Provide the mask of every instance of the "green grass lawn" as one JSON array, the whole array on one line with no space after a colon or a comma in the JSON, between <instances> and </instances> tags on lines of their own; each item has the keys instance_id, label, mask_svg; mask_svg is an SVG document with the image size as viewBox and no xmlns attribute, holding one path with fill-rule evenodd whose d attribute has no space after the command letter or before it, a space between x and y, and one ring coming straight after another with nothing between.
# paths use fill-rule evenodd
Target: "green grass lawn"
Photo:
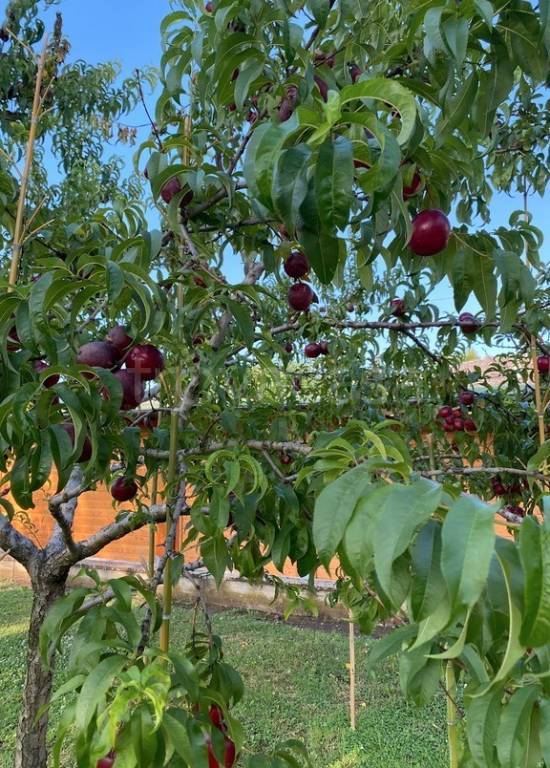
<instances>
[{"instance_id":1,"label":"green grass lawn","mask_svg":"<svg viewBox=\"0 0 550 768\"><path fill-rule=\"evenodd\" d=\"M286 738L301 738L307 742L315 768L444 768L446 764L445 728L445 705L442 696L428 708L418 709L408 706L401 696L396 665L391 661L380 667L375 677L367 680L364 673L366 649L374 641L360 637L357 643L358 715L356 733L351 732L348 719L347 634L300 628L257 615L229 612L214 614L214 629L224 640L227 661L243 673L247 696L237 710L248 736L248 747L254 751L264 750ZM25 633L30 601L29 590L0 583L0 768L11 768L20 692L25 672ZM177 605L173 633L174 644L182 644L189 633L191 610ZM55 709L52 714L53 727L59 710Z\"/></svg>"}]
</instances>

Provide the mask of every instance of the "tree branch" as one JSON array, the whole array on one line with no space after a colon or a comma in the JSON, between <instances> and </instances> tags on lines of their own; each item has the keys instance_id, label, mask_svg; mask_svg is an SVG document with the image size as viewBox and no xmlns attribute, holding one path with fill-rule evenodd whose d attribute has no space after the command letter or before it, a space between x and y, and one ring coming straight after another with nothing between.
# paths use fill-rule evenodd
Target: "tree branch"
<instances>
[{"instance_id":1,"label":"tree branch","mask_svg":"<svg viewBox=\"0 0 550 768\"><path fill-rule=\"evenodd\" d=\"M47 549L49 553L59 553L65 544L70 553L76 556L78 552L78 547L73 538L72 527L79 497L87 489L82 485L83 473L79 465L75 465L72 471L68 482L63 491L50 498L48 505L49 511L57 523L53 530Z\"/></svg>"},{"instance_id":2,"label":"tree branch","mask_svg":"<svg viewBox=\"0 0 550 768\"><path fill-rule=\"evenodd\" d=\"M40 551L29 539L15 529L10 520L4 514L0 514L0 547L7 552L16 560L28 570L31 560L39 555Z\"/></svg>"}]
</instances>

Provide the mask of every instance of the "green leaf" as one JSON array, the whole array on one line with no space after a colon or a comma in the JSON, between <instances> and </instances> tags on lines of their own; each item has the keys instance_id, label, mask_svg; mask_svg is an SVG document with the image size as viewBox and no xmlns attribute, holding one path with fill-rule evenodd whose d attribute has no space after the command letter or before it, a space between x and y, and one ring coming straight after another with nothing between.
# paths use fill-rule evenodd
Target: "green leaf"
<instances>
[{"instance_id":1,"label":"green leaf","mask_svg":"<svg viewBox=\"0 0 550 768\"><path fill-rule=\"evenodd\" d=\"M82 687L77 701L75 713L75 725L80 731L84 731L88 726L99 708L104 708L106 696L115 679L128 663L128 658L118 655L110 655L98 663L88 676Z\"/></svg>"},{"instance_id":2,"label":"green leaf","mask_svg":"<svg viewBox=\"0 0 550 768\"><path fill-rule=\"evenodd\" d=\"M404 625L380 639L376 641L371 650L370 649L367 656L366 673L370 674L379 663L390 656L394 655L401 651L405 643L414 637L416 630L416 625Z\"/></svg>"},{"instance_id":3,"label":"green leaf","mask_svg":"<svg viewBox=\"0 0 550 768\"><path fill-rule=\"evenodd\" d=\"M353 201L353 147L351 141L342 136L333 139L329 139L320 146L315 172L315 191L321 228L331 232L337 229L344 230L348 223L351 205Z\"/></svg>"},{"instance_id":4,"label":"green leaf","mask_svg":"<svg viewBox=\"0 0 550 768\"><path fill-rule=\"evenodd\" d=\"M416 101L412 93L402 85L391 79L375 78L370 80L359 82L353 85L342 88L340 101L342 106L347 102L359 99L372 99L381 101L399 112L401 121L401 129L397 139L400 145L406 144L415 132L417 109Z\"/></svg>"},{"instance_id":5,"label":"green leaf","mask_svg":"<svg viewBox=\"0 0 550 768\"><path fill-rule=\"evenodd\" d=\"M300 242L318 279L324 284L329 284L334 277L337 268L345 256L346 251L345 246L345 241L338 238L327 232L311 230L305 227L298 229L298 234Z\"/></svg>"},{"instance_id":6,"label":"green leaf","mask_svg":"<svg viewBox=\"0 0 550 768\"><path fill-rule=\"evenodd\" d=\"M55 602L46 615L40 631L39 644L41 658L44 665L49 669L51 654L58 645L63 633L65 621L74 616L88 595L88 591L83 588L73 590Z\"/></svg>"},{"instance_id":7,"label":"green leaf","mask_svg":"<svg viewBox=\"0 0 550 768\"><path fill-rule=\"evenodd\" d=\"M327 566L343 538L347 526L351 519L358 501L364 494L370 483L370 470L368 466L361 464L342 475L336 480L325 487L318 497L315 503L313 526L313 539L321 560ZM386 489L378 489L376 493Z\"/></svg>"},{"instance_id":8,"label":"green leaf","mask_svg":"<svg viewBox=\"0 0 550 768\"><path fill-rule=\"evenodd\" d=\"M346 529L342 543L344 551L350 566L360 578L365 578L372 568L373 556L373 527L380 509L379 504L380 493L375 493L375 487L371 485L365 487L363 491L364 495L358 502L352 517Z\"/></svg>"},{"instance_id":9,"label":"green leaf","mask_svg":"<svg viewBox=\"0 0 550 768\"><path fill-rule=\"evenodd\" d=\"M417 623L428 617L447 596L447 588L440 568L441 546L441 524L431 519L419 532L411 548L412 574L411 610L413 618Z\"/></svg>"},{"instance_id":10,"label":"green leaf","mask_svg":"<svg viewBox=\"0 0 550 768\"><path fill-rule=\"evenodd\" d=\"M250 87L254 80L260 76L262 72L264 64L264 59L252 58L245 65L241 67L235 85L235 90L234 97L236 106L240 110L242 109L249 93Z\"/></svg>"},{"instance_id":11,"label":"green leaf","mask_svg":"<svg viewBox=\"0 0 550 768\"><path fill-rule=\"evenodd\" d=\"M221 585L226 569L230 564L230 559L227 547L227 542L222 532L202 541L201 546L201 555L204 561L205 565L213 576L218 587Z\"/></svg>"},{"instance_id":12,"label":"green leaf","mask_svg":"<svg viewBox=\"0 0 550 768\"><path fill-rule=\"evenodd\" d=\"M272 197L276 212L285 225L289 233L293 233L296 228L298 213L308 191L307 173L312 151L308 145L301 144L284 151L279 159L273 181Z\"/></svg>"},{"instance_id":13,"label":"green leaf","mask_svg":"<svg viewBox=\"0 0 550 768\"><path fill-rule=\"evenodd\" d=\"M269 122L263 123L256 128L248 145L244 163L244 176L252 195L271 211L273 207L272 197L273 177L284 142L296 127L297 123L295 115L290 119L283 123L273 123Z\"/></svg>"},{"instance_id":14,"label":"green leaf","mask_svg":"<svg viewBox=\"0 0 550 768\"><path fill-rule=\"evenodd\" d=\"M520 638L523 645L537 647L546 644L550 637L550 522L547 518L540 525L533 516L528 516L523 522L520 532L519 543L519 550L525 578L524 605L523 619Z\"/></svg>"},{"instance_id":15,"label":"green leaf","mask_svg":"<svg viewBox=\"0 0 550 768\"><path fill-rule=\"evenodd\" d=\"M495 539L494 522L495 508L473 496L462 495L451 507L443 524L441 566L453 605L457 608L463 606L472 606L478 599L485 585L494 548Z\"/></svg>"},{"instance_id":16,"label":"green leaf","mask_svg":"<svg viewBox=\"0 0 550 768\"><path fill-rule=\"evenodd\" d=\"M250 309L247 305L232 300L226 299L225 304L235 319L238 330L246 344L246 345L250 347L254 340L255 336L254 332L255 328Z\"/></svg>"},{"instance_id":17,"label":"green leaf","mask_svg":"<svg viewBox=\"0 0 550 768\"><path fill-rule=\"evenodd\" d=\"M402 690L407 699L412 701L418 706L422 706L428 703L433 697L439 686L441 671L441 666L439 661L429 658L429 647L421 647L415 650L409 651L402 654L399 660L400 681Z\"/></svg>"},{"instance_id":18,"label":"green leaf","mask_svg":"<svg viewBox=\"0 0 550 768\"><path fill-rule=\"evenodd\" d=\"M441 30L444 41L449 52L459 66L463 64L466 54L469 30L467 19L462 17L450 17L441 26Z\"/></svg>"},{"instance_id":19,"label":"green leaf","mask_svg":"<svg viewBox=\"0 0 550 768\"><path fill-rule=\"evenodd\" d=\"M525 766L525 759L529 749L530 723L533 707L541 691L541 687L537 685L529 685L515 691L502 711L497 738L497 754L502 768L517 768L520 764Z\"/></svg>"},{"instance_id":20,"label":"green leaf","mask_svg":"<svg viewBox=\"0 0 550 768\"><path fill-rule=\"evenodd\" d=\"M476 766L483 768L495 765L495 748L502 706L503 688L499 686L476 698L472 698L466 695L465 700L467 714L466 723L466 730L469 747Z\"/></svg>"},{"instance_id":21,"label":"green leaf","mask_svg":"<svg viewBox=\"0 0 550 768\"><path fill-rule=\"evenodd\" d=\"M445 105L442 116L437 123L435 133L437 146L441 147L448 136L465 120L471 109L478 87L478 78L477 73L475 69L464 83L450 103Z\"/></svg>"},{"instance_id":22,"label":"green leaf","mask_svg":"<svg viewBox=\"0 0 550 768\"><path fill-rule=\"evenodd\" d=\"M408 486L395 484L390 486L391 490L380 502L380 510L376 519L373 542L376 572L383 590L390 598L392 594L392 567L394 562L409 546L417 528L431 516L440 504L442 493L441 485L426 479L421 479Z\"/></svg>"}]
</instances>

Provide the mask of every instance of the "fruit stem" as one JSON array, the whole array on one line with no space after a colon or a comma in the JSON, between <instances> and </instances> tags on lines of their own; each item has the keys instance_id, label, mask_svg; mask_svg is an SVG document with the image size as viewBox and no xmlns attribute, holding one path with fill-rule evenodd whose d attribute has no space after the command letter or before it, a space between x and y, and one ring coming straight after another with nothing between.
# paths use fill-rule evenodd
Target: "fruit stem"
<instances>
[{"instance_id":1,"label":"fruit stem","mask_svg":"<svg viewBox=\"0 0 550 768\"><path fill-rule=\"evenodd\" d=\"M456 695L457 691L455 669L453 661L449 660L446 666L447 716L448 741L449 751L449 764L450 768L458 768L459 764L459 743L458 720L458 712L456 704Z\"/></svg>"},{"instance_id":2,"label":"fruit stem","mask_svg":"<svg viewBox=\"0 0 550 768\"><path fill-rule=\"evenodd\" d=\"M31 171L35 143L41 104L41 89L46 59L49 35L45 34L44 43L37 70L31 119L24 169L22 174L18 200L9 277L8 290L12 290L17 283L23 240L24 229L23 224L26 197Z\"/></svg>"},{"instance_id":3,"label":"fruit stem","mask_svg":"<svg viewBox=\"0 0 550 768\"><path fill-rule=\"evenodd\" d=\"M149 578L152 580L155 574L155 560L156 538L156 525L151 523L148 529L148 564ZM156 506L158 498L158 472L155 472L152 480L151 501L152 507Z\"/></svg>"}]
</instances>

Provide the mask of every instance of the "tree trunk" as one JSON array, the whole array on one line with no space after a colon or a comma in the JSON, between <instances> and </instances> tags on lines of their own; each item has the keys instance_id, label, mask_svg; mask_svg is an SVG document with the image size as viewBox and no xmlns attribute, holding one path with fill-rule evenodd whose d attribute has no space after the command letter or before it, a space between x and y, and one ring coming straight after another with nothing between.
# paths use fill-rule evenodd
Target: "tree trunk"
<instances>
[{"instance_id":1,"label":"tree trunk","mask_svg":"<svg viewBox=\"0 0 550 768\"><path fill-rule=\"evenodd\" d=\"M53 668L49 670L45 669L40 658L39 645L39 633L47 612L56 600L64 594L68 574L56 575L46 574L41 562L35 563L31 567L31 581L34 595L33 600L28 638L27 669L21 712L18 729L15 762L15 768L47 768L47 741L48 711L35 723L38 710L48 702L51 694L53 675Z\"/></svg>"}]
</instances>

